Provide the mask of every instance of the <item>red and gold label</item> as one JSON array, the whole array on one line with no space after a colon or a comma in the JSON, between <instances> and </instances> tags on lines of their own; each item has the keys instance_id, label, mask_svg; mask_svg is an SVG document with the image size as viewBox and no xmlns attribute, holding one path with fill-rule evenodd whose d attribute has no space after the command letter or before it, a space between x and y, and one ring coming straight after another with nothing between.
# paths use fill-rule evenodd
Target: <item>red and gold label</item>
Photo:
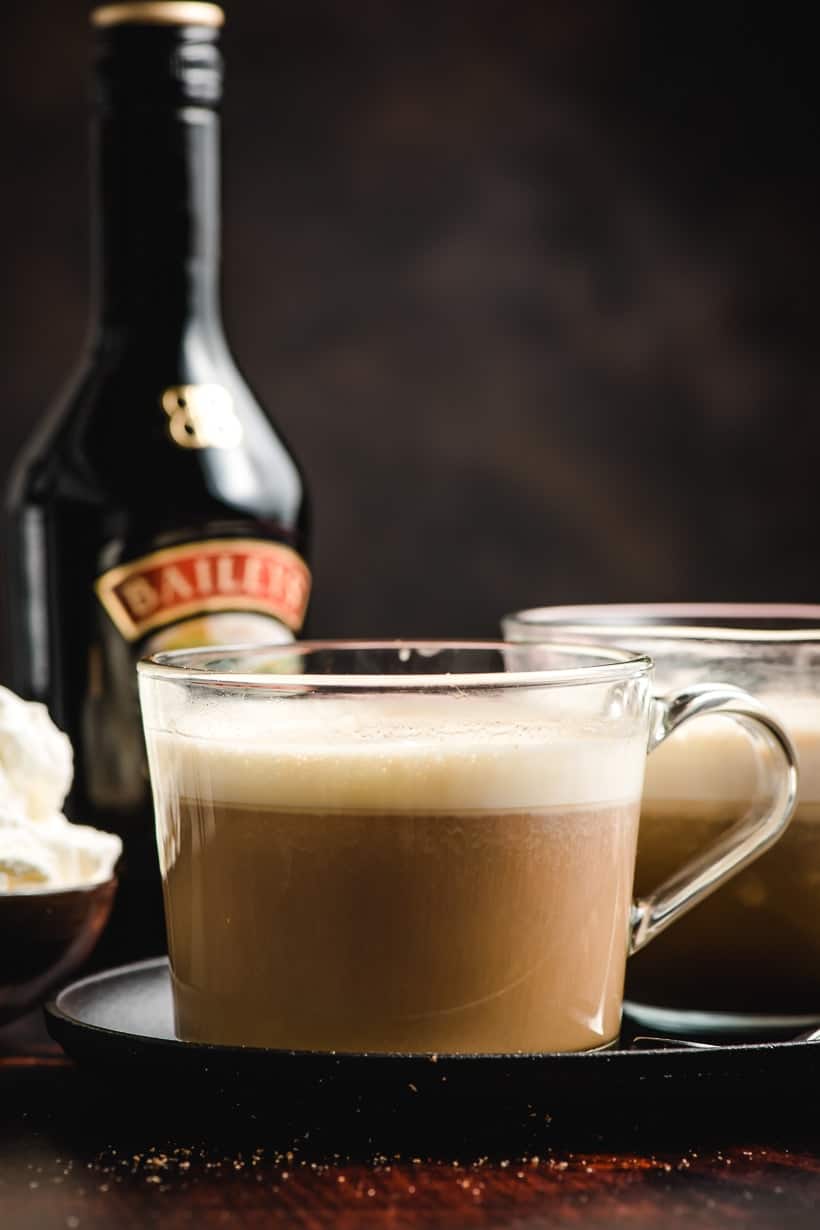
<instances>
[{"instance_id":1,"label":"red and gold label","mask_svg":"<svg viewBox=\"0 0 820 1230\"><path fill-rule=\"evenodd\" d=\"M273 617L294 633L299 633L305 614L310 590L310 572L298 553L283 544L254 539L221 539L198 541L160 550L109 570L98 579L95 586L98 597L121 634L129 641L136 641L152 630L210 612L250 612Z\"/></svg>"}]
</instances>

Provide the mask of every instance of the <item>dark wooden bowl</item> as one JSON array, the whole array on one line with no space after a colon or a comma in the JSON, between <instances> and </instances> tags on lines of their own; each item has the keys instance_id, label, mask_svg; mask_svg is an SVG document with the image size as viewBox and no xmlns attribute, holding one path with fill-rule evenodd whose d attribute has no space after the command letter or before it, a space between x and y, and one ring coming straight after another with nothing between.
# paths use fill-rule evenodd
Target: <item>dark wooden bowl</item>
<instances>
[{"instance_id":1,"label":"dark wooden bowl","mask_svg":"<svg viewBox=\"0 0 820 1230\"><path fill-rule=\"evenodd\" d=\"M0 894L0 1026L30 1011L54 988L80 967L93 950L109 918L117 886L115 875L104 882L66 889Z\"/></svg>"}]
</instances>

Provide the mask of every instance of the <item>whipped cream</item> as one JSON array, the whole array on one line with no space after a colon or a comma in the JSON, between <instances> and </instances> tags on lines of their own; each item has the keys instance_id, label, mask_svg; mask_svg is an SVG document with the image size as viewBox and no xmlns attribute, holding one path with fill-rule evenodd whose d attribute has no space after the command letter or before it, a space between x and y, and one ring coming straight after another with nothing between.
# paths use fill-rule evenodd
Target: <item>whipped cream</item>
<instances>
[{"instance_id":1,"label":"whipped cream","mask_svg":"<svg viewBox=\"0 0 820 1230\"><path fill-rule=\"evenodd\" d=\"M70 823L61 811L73 777L73 756L70 741L53 723L44 705L24 701L6 688L0 687L0 893L50 887L63 888L96 883L109 878L123 847L119 837L85 826Z\"/></svg>"}]
</instances>

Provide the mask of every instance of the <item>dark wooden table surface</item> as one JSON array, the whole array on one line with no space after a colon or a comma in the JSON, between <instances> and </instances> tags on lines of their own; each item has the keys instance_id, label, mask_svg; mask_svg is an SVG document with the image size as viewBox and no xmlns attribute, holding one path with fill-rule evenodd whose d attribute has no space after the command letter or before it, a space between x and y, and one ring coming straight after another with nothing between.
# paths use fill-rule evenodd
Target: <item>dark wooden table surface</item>
<instances>
[{"instance_id":1,"label":"dark wooden table surface","mask_svg":"<svg viewBox=\"0 0 820 1230\"><path fill-rule=\"evenodd\" d=\"M277 1132L277 1107L266 1123L188 1121L183 1128L170 1126L178 1107L111 1082L106 1090L62 1055L34 1019L0 1032L0 1227L4 1230L90 1230L149 1226L390 1228L507 1227L524 1230L569 1226L598 1230L618 1225L639 1230L673 1227L816 1230L820 1223L820 1129L815 1139L804 1115L799 1129L780 1113L768 1127L739 1125L723 1136L710 1130L710 1107L704 1106L702 1123L677 1133L677 1138L611 1143L604 1138L582 1148L559 1147L547 1139L523 1152L497 1143L489 1153L462 1147L380 1153L365 1133L351 1152L349 1139L339 1137L333 1150L304 1136L291 1140Z\"/></svg>"}]
</instances>

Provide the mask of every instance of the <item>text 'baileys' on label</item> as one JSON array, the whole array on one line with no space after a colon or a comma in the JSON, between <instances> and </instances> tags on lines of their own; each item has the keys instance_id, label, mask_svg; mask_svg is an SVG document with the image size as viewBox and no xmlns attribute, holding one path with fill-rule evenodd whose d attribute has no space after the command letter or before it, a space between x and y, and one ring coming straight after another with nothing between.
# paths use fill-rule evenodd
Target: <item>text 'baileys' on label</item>
<instances>
[{"instance_id":1,"label":"text 'baileys' on label","mask_svg":"<svg viewBox=\"0 0 820 1230\"><path fill-rule=\"evenodd\" d=\"M270 614L297 633L303 622L310 590L310 572L297 552L282 544L252 539L219 539L186 544L157 551L107 571L96 581L97 596L122 635L129 640L136 640L150 630L202 612L236 610Z\"/></svg>"}]
</instances>

